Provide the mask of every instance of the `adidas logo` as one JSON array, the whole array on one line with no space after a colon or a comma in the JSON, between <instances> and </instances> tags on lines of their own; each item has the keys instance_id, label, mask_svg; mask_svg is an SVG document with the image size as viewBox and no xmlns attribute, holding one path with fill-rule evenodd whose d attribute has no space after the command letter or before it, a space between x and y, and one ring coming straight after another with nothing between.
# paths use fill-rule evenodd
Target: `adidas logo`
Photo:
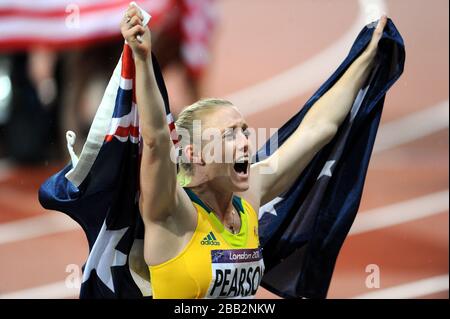
<instances>
[{"instance_id":1,"label":"adidas logo","mask_svg":"<svg viewBox=\"0 0 450 319\"><path fill-rule=\"evenodd\" d=\"M201 245L220 245L220 243L216 238L212 231L206 236L205 236L203 240L201 241Z\"/></svg>"}]
</instances>

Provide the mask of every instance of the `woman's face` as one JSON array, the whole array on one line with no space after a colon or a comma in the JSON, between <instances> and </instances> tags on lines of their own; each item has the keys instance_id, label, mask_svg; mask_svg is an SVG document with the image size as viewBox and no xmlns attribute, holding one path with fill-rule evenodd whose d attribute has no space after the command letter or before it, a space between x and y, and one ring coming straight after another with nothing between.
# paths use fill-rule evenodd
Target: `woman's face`
<instances>
[{"instance_id":1,"label":"woman's face","mask_svg":"<svg viewBox=\"0 0 450 319\"><path fill-rule=\"evenodd\" d=\"M238 110L233 106L223 106L207 113L202 118L202 166L199 170L195 169L199 174L205 174L206 179L210 185L218 191L226 191L241 192L247 190L249 186L251 149L248 136L247 124Z\"/></svg>"}]
</instances>

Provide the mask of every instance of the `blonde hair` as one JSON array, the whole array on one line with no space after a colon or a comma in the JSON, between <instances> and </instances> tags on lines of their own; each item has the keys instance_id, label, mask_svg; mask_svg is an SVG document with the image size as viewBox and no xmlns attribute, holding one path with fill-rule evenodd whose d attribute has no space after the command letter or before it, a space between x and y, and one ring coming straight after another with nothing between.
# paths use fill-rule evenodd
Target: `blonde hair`
<instances>
[{"instance_id":1,"label":"blonde hair","mask_svg":"<svg viewBox=\"0 0 450 319\"><path fill-rule=\"evenodd\" d=\"M179 114L175 124L177 131L183 130L189 133L189 140L184 140L182 136L180 142L180 148L184 150L187 145L191 145L193 143L194 125L194 120L198 120L207 113L216 109L222 106L234 106L231 102L223 99L213 98L204 98L184 108ZM193 172L193 167L191 163L182 163L181 161L177 178L180 185L182 186L186 186L190 183Z\"/></svg>"}]
</instances>

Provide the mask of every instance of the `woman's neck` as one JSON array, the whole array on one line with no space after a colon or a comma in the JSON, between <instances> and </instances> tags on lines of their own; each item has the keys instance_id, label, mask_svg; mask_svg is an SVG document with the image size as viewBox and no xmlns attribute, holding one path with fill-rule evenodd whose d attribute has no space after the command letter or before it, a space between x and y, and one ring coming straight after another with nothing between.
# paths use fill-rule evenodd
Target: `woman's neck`
<instances>
[{"instance_id":1,"label":"woman's neck","mask_svg":"<svg viewBox=\"0 0 450 319\"><path fill-rule=\"evenodd\" d=\"M205 204L209 206L220 219L224 219L226 215L233 212L233 203L232 205L233 193L231 192L225 192L213 190L210 186L206 183L191 188L191 190L195 192Z\"/></svg>"}]
</instances>

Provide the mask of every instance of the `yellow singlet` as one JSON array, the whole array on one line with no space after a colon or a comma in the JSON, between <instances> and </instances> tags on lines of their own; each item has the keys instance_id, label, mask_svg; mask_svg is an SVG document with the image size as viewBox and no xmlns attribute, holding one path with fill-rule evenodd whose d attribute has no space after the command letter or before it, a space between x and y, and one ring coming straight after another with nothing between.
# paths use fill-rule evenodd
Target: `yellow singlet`
<instances>
[{"instance_id":1,"label":"yellow singlet","mask_svg":"<svg viewBox=\"0 0 450 319\"><path fill-rule=\"evenodd\" d=\"M243 199L235 196L232 201L241 218L241 228L238 234L233 234L225 228L215 215L191 190L186 190L197 211L198 219L196 229L189 243L179 255L159 265L149 266L153 297L166 299L215 298L248 298L254 296L259 286L264 271L264 267L258 235L258 216L252 207Z\"/></svg>"}]
</instances>

